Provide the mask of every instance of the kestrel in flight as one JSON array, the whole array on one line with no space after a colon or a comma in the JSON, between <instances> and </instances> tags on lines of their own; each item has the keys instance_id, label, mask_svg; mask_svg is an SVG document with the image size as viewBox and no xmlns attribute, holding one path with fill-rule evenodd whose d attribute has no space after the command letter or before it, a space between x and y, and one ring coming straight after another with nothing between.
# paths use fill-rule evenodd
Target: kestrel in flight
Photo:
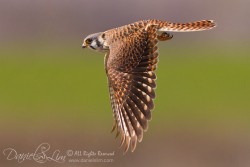
<instances>
[{"instance_id":1,"label":"kestrel in flight","mask_svg":"<svg viewBox=\"0 0 250 167\"><path fill-rule=\"evenodd\" d=\"M208 30L214 28L215 24L212 20L208 20L186 23L173 23L157 20L143 20L134 23L102 32L92 34L86 37L82 45L83 48L89 47L90 48L97 51L106 53L105 58L105 68L107 76L111 103L114 119L115 119L112 131L117 130L116 138L121 133L121 147L125 142L125 148L124 153L131 147L132 152L135 150L137 142L141 142L143 137L143 131L148 130L148 122L151 118L151 112L154 107L153 99L155 98L155 92L154 90L156 86L155 80L156 80L155 70L157 66L158 58L157 45L158 41L170 40L173 36L169 32L186 32Z\"/></svg>"}]
</instances>

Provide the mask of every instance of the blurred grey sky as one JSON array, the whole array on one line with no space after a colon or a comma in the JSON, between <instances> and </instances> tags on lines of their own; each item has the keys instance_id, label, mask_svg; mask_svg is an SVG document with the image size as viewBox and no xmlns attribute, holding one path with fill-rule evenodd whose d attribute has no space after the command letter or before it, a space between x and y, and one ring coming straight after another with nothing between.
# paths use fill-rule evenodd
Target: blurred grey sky
<instances>
[{"instance_id":1,"label":"blurred grey sky","mask_svg":"<svg viewBox=\"0 0 250 167\"><path fill-rule=\"evenodd\" d=\"M33 39L37 40L42 39L52 40L53 41L71 39L80 39L89 33L103 31L115 27L120 26L143 19L158 19L176 22L185 22L206 19L213 19L218 23L218 27L213 32L206 33L203 37L219 41L247 41L249 37L249 28L250 24L249 20L250 12L249 8L250 4L249 0L180 0L155 0L151 1L139 0L93 0L89 1L85 0L0 0L0 42L2 43L15 40L22 41Z\"/></svg>"}]
</instances>

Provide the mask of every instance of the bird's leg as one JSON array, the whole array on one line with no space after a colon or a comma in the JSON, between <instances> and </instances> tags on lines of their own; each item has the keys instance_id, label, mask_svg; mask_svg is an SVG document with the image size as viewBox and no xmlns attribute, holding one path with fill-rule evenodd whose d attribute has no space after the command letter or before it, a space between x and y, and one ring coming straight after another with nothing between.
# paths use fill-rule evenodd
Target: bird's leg
<instances>
[{"instance_id":1,"label":"bird's leg","mask_svg":"<svg viewBox=\"0 0 250 167\"><path fill-rule=\"evenodd\" d=\"M163 33L157 35L157 39L160 41L164 41L169 40L173 38L173 35L169 33L165 32L161 32Z\"/></svg>"}]
</instances>

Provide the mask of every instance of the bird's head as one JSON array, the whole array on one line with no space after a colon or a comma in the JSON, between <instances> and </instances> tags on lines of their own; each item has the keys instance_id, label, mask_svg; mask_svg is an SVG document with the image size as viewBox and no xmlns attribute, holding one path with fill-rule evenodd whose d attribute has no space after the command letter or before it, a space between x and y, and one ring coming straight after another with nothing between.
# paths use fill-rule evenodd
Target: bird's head
<instances>
[{"instance_id":1,"label":"bird's head","mask_svg":"<svg viewBox=\"0 0 250 167\"><path fill-rule=\"evenodd\" d=\"M100 33L96 33L88 35L84 40L82 46L82 48L87 48L87 47L100 52L104 52L108 51L108 47L105 45L106 37L105 33L103 32L98 32Z\"/></svg>"}]
</instances>

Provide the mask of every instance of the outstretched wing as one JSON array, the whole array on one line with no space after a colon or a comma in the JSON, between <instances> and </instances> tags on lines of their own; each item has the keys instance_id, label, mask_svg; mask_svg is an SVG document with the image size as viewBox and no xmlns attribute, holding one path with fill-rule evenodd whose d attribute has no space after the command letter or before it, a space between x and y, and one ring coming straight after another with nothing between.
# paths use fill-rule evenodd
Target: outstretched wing
<instances>
[{"instance_id":1,"label":"outstretched wing","mask_svg":"<svg viewBox=\"0 0 250 167\"><path fill-rule=\"evenodd\" d=\"M143 135L143 131L146 131L148 126L148 122L151 118L151 111L154 107L153 100L155 97L154 89L156 86L155 82L156 76L154 72L158 60L157 45L157 36L156 32L157 30L155 26L151 25L144 29L140 29L126 36L124 36L109 45L110 53L106 57L105 63L106 71L108 78L110 97L115 123L113 129L117 128L117 136L121 133L121 147L125 142L125 149L124 154L128 149L131 144L131 151L134 151L136 147L137 141L142 141Z\"/></svg>"}]
</instances>

